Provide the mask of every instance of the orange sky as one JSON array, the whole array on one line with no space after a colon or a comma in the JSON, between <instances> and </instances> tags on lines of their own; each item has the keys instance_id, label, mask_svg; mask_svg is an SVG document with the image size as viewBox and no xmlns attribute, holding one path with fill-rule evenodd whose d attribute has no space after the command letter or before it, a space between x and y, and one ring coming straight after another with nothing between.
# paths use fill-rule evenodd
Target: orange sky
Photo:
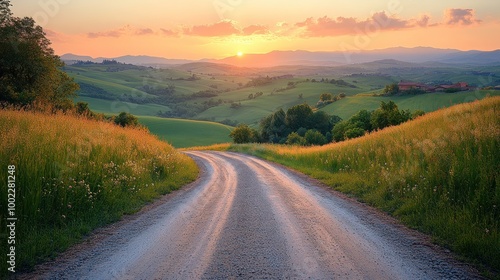
<instances>
[{"instance_id":1,"label":"orange sky","mask_svg":"<svg viewBox=\"0 0 500 280\"><path fill-rule=\"evenodd\" d=\"M399 46L409 47L426 46L441 48L491 50L500 49L500 39L497 34L500 29L500 5L497 0L470 1L466 0L421 1L407 0L385 0L381 1L367 0L311 0L307 1L287 0L198 0L172 1L150 0L135 1L129 0L112 1L82 0L42 0L38 1L12 0L14 16L32 16L45 30L57 54L71 53L96 57L114 57L124 55L147 55L186 59L221 58L234 55L238 52L249 53L264 53L276 50L336 51L350 49L376 49Z\"/></svg>"}]
</instances>

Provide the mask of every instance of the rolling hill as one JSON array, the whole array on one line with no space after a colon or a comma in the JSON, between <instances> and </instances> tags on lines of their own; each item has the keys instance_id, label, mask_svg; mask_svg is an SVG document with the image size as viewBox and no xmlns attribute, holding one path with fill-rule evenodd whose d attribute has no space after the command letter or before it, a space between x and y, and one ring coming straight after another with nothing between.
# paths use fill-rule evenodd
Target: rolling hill
<instances>
[{"instance_id":1,"label":"rolling hill","mask_svg":"<svg viewBox=\"0 0 500 280\"><path fill-rule=\"evenodd\" d=\"M345 193L391 214L409 226L431 235L434 240L473 262L482 265L484 270L499 274L500 268L500 208L500 165L500 114L500 97L492 97L475 102L457 105L446 109L436 111L401 125L387 128L356 139L314 147L303 147L279 145L246 144L229 146L229 150L247 153L286 165L318 179L334 189Z\"/></svg>"}]
</instances>

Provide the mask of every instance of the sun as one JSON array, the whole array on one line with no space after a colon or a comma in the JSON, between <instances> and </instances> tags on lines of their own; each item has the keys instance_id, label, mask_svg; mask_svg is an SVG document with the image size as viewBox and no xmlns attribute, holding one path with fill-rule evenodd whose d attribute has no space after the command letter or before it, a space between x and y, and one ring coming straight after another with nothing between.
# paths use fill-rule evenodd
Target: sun
<instances>
[{"instance_id":1,"label":"sun","mask_svg":"<svg viewBox=\"0 0 500 280\"><path fill-rule=\"evenodd\" d=\"M242 57L243 56L243 52L242 51L238 51L237 54L238 57Z\"/></svg>"}]
</instances>

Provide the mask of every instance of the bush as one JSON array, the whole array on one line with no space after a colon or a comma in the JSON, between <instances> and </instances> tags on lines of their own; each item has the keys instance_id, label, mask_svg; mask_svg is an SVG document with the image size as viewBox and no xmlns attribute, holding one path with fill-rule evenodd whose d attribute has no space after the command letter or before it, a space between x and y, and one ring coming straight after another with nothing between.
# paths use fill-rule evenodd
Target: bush
<instances>
[{"instance_id":1,"label":"bush","mask_svg":"<svg viewBox=\"0 0 500 280\"><path fill-rule=\"evenodd\" d=\"M256 138L257 136L255 133L255 131L245 124L240 124L231 132L229 136L233 139L234 143L239 144L247 143L256 142Z\"/></svg>"},{"instance_id":2,"label":"bush","mask_svg":"<svg viewBox=\"0 0 500 280\"><path fill-rule=\"evenodd\" d=\"M345 135L345 139L351 139L363 136L367 132L363 129L358 127L353 127L355 128L351 128L346 131L344 137Z\"/></svg>"},{"instance_id":3,"label":"bush","mask_svg":"<svg viewBox=\"0 0 500 280\"><path fill-rule=\"evenodd\" d=\"M114 120L114 123L123 127L128 127L126 126L135 127L139 125L138 118L133 115L125 112L121 112Z\"/></svg>"},{"instance_id":4,"label":"bush","mask_svg":"<svg viewBox=\"0 0 500 280\"><path fill-rule=\"evenodd\" d=\"M306 144L309 145L323 145L327 143L327 140L325 136L318 131L316 130L308 130L305 135Z\"/></svg>"},{"instance_id":5,"label":"bush","mask_svg":"<svg viewBox=\"0 0 500 280\"><path fill-rule=\"evenodd\" d=\"M306 139L298 134L297 132L293 132L287 136L286 144L293 145L306 145Z\"/></svg>"}]
</instances>

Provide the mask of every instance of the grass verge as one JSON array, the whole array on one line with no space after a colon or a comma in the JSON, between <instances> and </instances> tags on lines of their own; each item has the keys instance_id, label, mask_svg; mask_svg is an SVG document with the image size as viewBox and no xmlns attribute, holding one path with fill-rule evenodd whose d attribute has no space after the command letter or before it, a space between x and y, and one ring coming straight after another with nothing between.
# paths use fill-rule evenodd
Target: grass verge
<instances>
[{"instance_id":1,"label":"grass verge","mask_svg":"<svg viewBox=\"0 0 500 280\"><path fill-rule=\"evenodd\" d=\"M439 243L451 249L463 257L483 267L490 276L497 277L500 268L500 97L492 97L479 101L455 106L428 114L414 121L379 131L358 139L319 147L295 147L275 145L232 145L229 150L251 154L286 165L318 179L335 189L353 196L393 215L409 226L431 235Z\"/></svg>"},{"instance_id":2,"label":"grass verge","mask_svg":"<svg viewBox=\"0 0 500 280\"><path fill-rule=\"evenodd\" d=\"M118 127L112 124L82 119L64 115L45 115L38 113L4 110L0 110L0 173L2 178L0 182L1 206L0 218L2 241L0 247L2 276L7 270L6 256L8 231L6 233L7 204L7 177L10 166L15 166L15 179L16 201L15 216L17 220L15 232L16 271L31 269L35 264L53 257L78 241L91 230L117 220L123 215L137 211L146 203L163 194L170 192L195 179L198 173L198 169L194 161L144 130Z\"/></svg>"}]
</instances>

